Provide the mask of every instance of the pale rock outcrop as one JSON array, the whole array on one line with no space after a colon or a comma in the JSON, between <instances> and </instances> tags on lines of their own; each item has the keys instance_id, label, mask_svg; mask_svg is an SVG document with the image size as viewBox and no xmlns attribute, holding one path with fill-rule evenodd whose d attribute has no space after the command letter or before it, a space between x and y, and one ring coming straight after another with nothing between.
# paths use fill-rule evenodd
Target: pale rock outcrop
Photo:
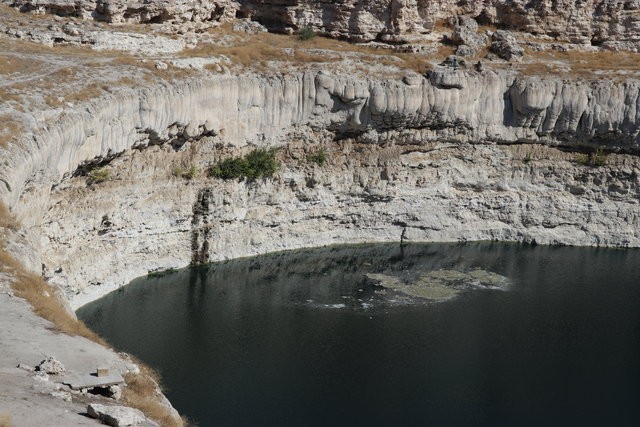
<instances>
[{"instance_id":1,"label":"pale rock outcrop","mask_svg":"<svg viewBox=\"0 0 640 427\"><path fill-rule=\"evenodd\" d=\"M488 42L488 36L478 32L478 24L473 18L466 16L461 16L456 19L454 30L451 36L451 41L459 46L458 47L455 54L462 56L473 56L481 50Z\"/></svg>"},{"instance_id":2,"label":"pale rock outcrop","mask_svg":"<svg viewBox=\"0 0 640 427\"><path fill-rule=\"evenodd\" d=\"M45 374L60 375L65 374L66 372L64 365L58 360L52 356L48 356L36 367L36 371L47 373Z\"/></svg>"},{"instance_id":3,"label":"pale rock outcrop","mask_svg":"<svg viewBox=\"0 0 640 427\"><path fill-rule=\"evenodd\" d=\"M143 426L158 426L158 424L148 421L142 412L136 409L122 406L110 406L92 403L87 406L87 414L91 417L98 419L104 424L115 427Z\"/></svg>"},{"instance_id":4,"label":"pale rock outcrop","mask_svg":"<svg viewBox=\"0 0 640 427\"><path fill-rule=\"evenodd\" d=\"M496 54L501 58L508 61L521 61L524 56L524 49L519 45L515 36L510 31L498 30L492 34L491 51Z\"/></svg>"}]
</instances>

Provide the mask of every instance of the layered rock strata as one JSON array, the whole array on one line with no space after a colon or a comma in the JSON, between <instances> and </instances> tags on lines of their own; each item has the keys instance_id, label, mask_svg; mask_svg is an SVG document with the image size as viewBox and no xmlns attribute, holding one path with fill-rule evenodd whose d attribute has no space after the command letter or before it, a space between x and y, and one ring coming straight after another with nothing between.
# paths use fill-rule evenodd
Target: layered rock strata
<instances>
[{"instance_id":1,"label":"layered rock strata","mask_svg":"<svg viewBox=\"0 0 640 427\"><path fill-rule=\"evenodd\" d=\"M29 246L24 261L63 288L76 307L147 272L199 262L284 249L344 242L399 240L401 235L413 240L469 240L492 239L580 245L640 246L637 156L610 154L610 166L595 168L578 164L576 154L543 147L553 146L570 151L604 147L608 152L639 153L639 82L577 82L520 78L511 74L488 71L480 73L441 68L426 78L415 75L401 81L363 80L320 73L297 74L286 77L226 76L134 91L92 104L3 152L2 197L20 218ZM202 171L216 159L246 151L249 146L291 146L281 155L285 165L275 179L255 183L214 181ZM295 149L310 150L321 141L335 161L318 170L295 166L306 158ZM81 175L97 165L108 164L109 174L103 183L88 186ZM188 182L171 174L175 166L197 166L199 178ZM515 153L499 147L514 145L525 147Z\"/></svg>"},{"instance_id":2,"label":"layered rock strata","mask_svg":"<svg viewBox=\"0 0 640 427\"><path fill-rule=\"evenodd\" d=\"M78 1L72 0L3 0L3 2L27 11L84 17L113 22L186 24L192 22L215 23L237 17L253 19L276 31L295 31L307 26L326 35L357 41L379 40L394 43L403 43L421 40L441 23L450 21L461 15L473 16L480 24L510 29L547 37L560 41L597 46L615 50L622 49L637 50L640 39L640 1L589 0L580 2L565 0L558 1L498 0L359 0L330 1L294 0L284 2L279 0L149 0L145 1L113 0Z\"/></svg>"}]
</instances>

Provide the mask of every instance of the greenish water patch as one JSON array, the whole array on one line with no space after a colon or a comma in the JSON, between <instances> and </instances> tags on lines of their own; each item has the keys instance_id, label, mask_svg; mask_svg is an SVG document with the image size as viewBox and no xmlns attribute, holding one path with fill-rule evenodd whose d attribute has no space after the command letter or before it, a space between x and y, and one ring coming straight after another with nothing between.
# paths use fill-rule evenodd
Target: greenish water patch
<instances>
[{"instance_id":1,"label":"greenish water patch","mask_svg":"<svg viewBox=\"0 0 640 427\"><path fill-rule=\"evenodd\" d=\"M403 281L401 277L370 273L365 275L379 286L413 297L436 301L445 301L454 297L463 292L478 289L499 289L506 290L510 280L502 275L479 269L468 272L464 272L453 270L437 270L422 275L412 280Z\"/></svg>"}]
</instances>

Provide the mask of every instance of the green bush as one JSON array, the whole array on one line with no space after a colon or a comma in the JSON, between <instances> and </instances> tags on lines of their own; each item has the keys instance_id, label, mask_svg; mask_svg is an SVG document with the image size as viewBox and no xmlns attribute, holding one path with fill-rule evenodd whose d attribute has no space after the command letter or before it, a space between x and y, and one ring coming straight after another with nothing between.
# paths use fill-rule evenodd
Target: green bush
<instances>
[{"instance_id":1,"label":"green bush","mask_svg":"<svg viewBox=\"0 0 640 427\"><path fill-rule=\"evenodd\" d=\"M325 149L320 149L312 153L307 153L306 158L307 162L312 163L314 163L320 166L322 166L326 163L327 159L327 153Z\"/></svg>"},{"instance_id":2,"label":"green bush","mask_svg":"<svg viewBox=\"0 0 640 427\"><path fill-rule=\"evenodd\" d=\"M315 37L316 33L312 28L308 27L302 27L298 32L298 38L303 41L309 40Z\"/></svg>"},{"instance_id":3,"label":"green bush","mask_svg":"<svg viewBox=\"0 0 640 427\"><path fill-rule=\"evenodd\" d=\"M87 175L87 184L89 185L98 184L106 181L111 179L111 170L107 167L101 167L90 170Z\"/></svg>"},{"instance_id":4,"label":"green bush","mask_svg":"<svg viewBox=\"0 0 640 427\"><path fill-rule=\"evenodd\" d=\"M576 158L577 162L582 165L594 167L598 167L605 166L608 160L607 155L601 147L595 150L597 151L587 154L578 154Z\"/></svg>"},{"instance_id":5,"label":"green bush","mask_svg":"<svg viewBox=\"0 0 640 427\"><path fill-rule=\"evenodd\" d=\"M245 178L249 181L253 181L259 178L267 178L272 177L279 168L279 164L275 157L277 150L255 149L244 157L238 157L226 159L209 167L209 176L226 180L231 179Z\"/></svg>"},{"instance_id":6,"label":"green bush","mask_svg":"<svg viewBox=\"0 0 640 427\"><path fill-rule=\"evenodd\" d=\"M529 164L532 160L532 156L530 152L528 152L524 158L522 160L524 164Z\"/></svg>"}]
</instances>

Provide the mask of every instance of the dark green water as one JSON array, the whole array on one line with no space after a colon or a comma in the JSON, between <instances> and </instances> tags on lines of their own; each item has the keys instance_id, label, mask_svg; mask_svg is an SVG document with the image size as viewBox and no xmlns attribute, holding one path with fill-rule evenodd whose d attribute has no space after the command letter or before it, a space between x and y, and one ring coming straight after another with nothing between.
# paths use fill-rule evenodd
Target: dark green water
<instances>
[{"instance_id":1,"label":"dark green water","mask_svg":"<svg viewBox=\"0 0 640 427\"><path fill-rule=\"evenodd\" d=\"M640 250L625 250L531 246L512 244L475 243L471 244L385 245L347 246L290 252L231 261L134 281L131 285L80 309L78 315L119 349L135 354L160 372L176 409L202 425L306 425L553 426L640 426ZM506 276L512 282L508 290L473 289L445 302L433 303L381 292L363 277L365 273L383 273L408 278L442 268L466 271L480 268Z\"/></svg>"}]
</instances>

